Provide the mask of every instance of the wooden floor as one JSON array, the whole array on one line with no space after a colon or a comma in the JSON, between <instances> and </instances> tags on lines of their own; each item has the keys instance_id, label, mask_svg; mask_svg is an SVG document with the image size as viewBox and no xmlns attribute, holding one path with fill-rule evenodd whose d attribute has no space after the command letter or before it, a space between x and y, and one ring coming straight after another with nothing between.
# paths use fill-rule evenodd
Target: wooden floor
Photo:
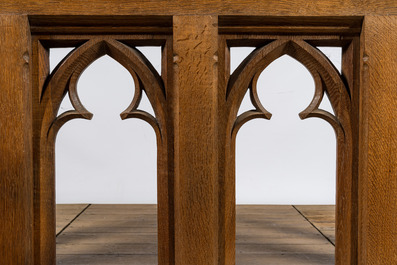
<instances>
[{"instance_id":1,"label":"wooden floor","mask_svg":"<svg viewBox=\"0 0 397 265\"><path fill-rule=\"evenodd\" d=\"M119 265L123 264L136 265L157 265L156 205L57 205L57 264L90 265ZM334 264L334 225L335 219L334 206L266 206L258 205L248 206L244 205L237 208L236 265L304 265Z\"/></svg>"}]
</instances>

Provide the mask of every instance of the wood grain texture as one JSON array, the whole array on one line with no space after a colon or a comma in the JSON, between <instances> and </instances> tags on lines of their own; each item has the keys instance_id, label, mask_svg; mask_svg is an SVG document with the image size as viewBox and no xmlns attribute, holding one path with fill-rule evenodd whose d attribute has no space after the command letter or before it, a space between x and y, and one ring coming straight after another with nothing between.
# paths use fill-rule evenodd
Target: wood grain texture
<instances>
[{"instance_id":1,"label":"wood grain texture","mask_svg":"<svg viewBox=\"0 0 397 265\"><path fill-rule=\"evenodd\" d=\"M135 82L135 94L130 105L121 115L121 119L136 118L144 120L150 124L156 132L158 156L158 196L159 204L158 213L160 226L158 232L160 242L159 247L160 264L172 264L173 256L172 250L173 241L172 234L173 225L170 220L173 216L169 186L168 155L167 145L172 144L167 141L166 120L165 114L166 110L164 82L151 64L138 50L123 43L110 36L89 38L81 44L62 61L50 75L48 71L48 48L44 47L39 39L34 41L35 75L35 93L34 122L35 128L34 132L35 164L35 220L35 256L36 264L53 264L55 260L55 200L54 153L55 141L58 130L68 121L76 118L91 119L93 115L84 107L79 98L77 91L77 82L82 72L96 59L106 54L116 60L128 70ZM155 116L138 109L144 90L154 109ZM66 94L68 94L74 109L63 113L57 116L59 107ZM46 82L41 82L44 75ZM135 39L142 40L139 35Z\"/></svg>"},{"instance_id":2,"label":"wood grain texture","mask_svg":"<svg viewBox=\"0 0 397 265\"><path fill-rule=\"evenodd\" d=\"M238 15L289 16L362 16L368 13L389 14L397 14L396 3L389 0L350 0L340 1L320 0L316 1L298 0L291 1L285 0L270 0L262 1L248 0L244 1L226 0L206 0L190 1L178 0L174 1L160 0L147 1L143 0L137 0L133 1L125 0L110 1L92 0L86 0L84 3L78 0L67 1L41 0L43 1L27 0L3 0L0 4L0 9L4 12L24 12L37 15L66 15L70 14L79 15L132 15L194 15L201 14Z\"/></svg>"},{"instance_id":3,"label":"wood grain texture","mask_svg":"<svg viewBox=\"0 0 397 265\"><path fill-rule=\"evenodd\" d=\"M141 80L157 116L150 116L136 109L140 91L122 118L137 117L149 121L158 135L158 216L159 260L162 265L216 264L225 265L235 264L235 189L234 138L239 126L253 117L270 117L257 98L254 86L250 88L255 110L235 118L242 96L263 65L240 70L247 79L240 80L240 89L229 91L229 46L253 45L261 48L276 39L281 46L271 56L277 57L285 53L297 58L310 69L318 86L325 85L335 110L335 117L316 110L321 93L316 93L313 103L301 117L320 116L336 127L338 139L338 158L336 264L395 264L397 259L396 231L397 227L396 104L396 52L397 2L385 0L311 1L302 0L236 1L226 0L176 1L156 0L152 1L102 0L68 1L2 0L0 4L1 13L24 13L28 16L0 15L1 39L0 115L1 222L1 257L8 264L32 264L32 243L36 265L52 264L55 260L55 217L54 144L56 132L64 122L77 117L89 118L90 114L80 103L73 87L83 69L101 55L108 54L132 71L132 76ZM74 55L74 60L65 63L60 72L49 77L48 47L80 46L81 54ZM343 46L342 82L332 69L310 45ZM129 46L140 45L161 45L163 49L161 77L153 73L145 60ZM56 117L57 109L66 91L70 91L76 111ZM31 46L28 19L37 34ZM364 16L365 21L359 43L357 36ZM101 220L101 226L110 225L111 221ZM254 261L244 258L241 262L246 265ZM131 224L137 223L136 216L131 215ZM30 73L30 57L35 65ZM34 191L34 211L32 215L32 195ZM32 145L34 180L32 184ZM120 232L131 227L120 225ZM68 35L86 32L90 35ZM98 232L105 227L93 227ZM279 226L291 224L280 221ZM173 36L159 36L172 32ZM79 231L78 225L70 228Z\"/></svg>"},{"instance_id":4,"label":"wood grain texture","mask_svg":"<svg viewBox=\"0 0 397 265\"><path fill-rule=\"evenodd\" d=\"M236 229L237 239L235 245L238 265L255 264L277 264L281 265L300 264L315 264L330 265L334 264L334 246L324 238L312 224L316 223L320 225L329 223L330 227L321 229L322 233L334 233L335 221L335 206L313 205L294 206L288 205L236 205L237 219ZM90 206L69 225L57 239L57 264L85 265L90 264L110 264L114 265L129 264L157 264L156 205L94 205ZM72 211L81 207L70 205L57 207L57 226L62 224L61 216L69 216ZM294 208L298 208L302 212L299 212Z\"/></svg>"},{"instance_id":5,"label":"wood grain texture","mask_svg":"<svg viewBox=\"0 0 397 265\"><path fill-rule=\"evenodd\" d=\"M360 225L359 264L397 264L397 134L397 52L397 16L368 16L365 20L363 29L362 44L363 51L362 58L363 62L362 79L363 85L361 93L360 150L360 186L361 196L359 201Z\"/></svg>"},{"instance_id":6,"label":"wood grain texture","mask_svg":"<svg viewBox=\"0 0 397 265\"><path fill-rule=\"evenodd\" d=\"M359 209L358 211L359 191L358 183L359 157L359 126L360 112L359 108L360 104L360 72L361 68L360 43L360 36L355 36L351 41L342 45L342 77L349 88L349 93L351 100L352 146L351 183L350 188L351 196L350 194L351 204L351 232L354 240L351 240L351 249L355 254L351 262L355 265L358 261L358 217Z\"/></svg>"},{"instance_id":7,"label":"wood grain texture","mask_svg":"<svg viewBox=\"0 0 397 265\"><path fill-rule=\"evenodd\" d=\"M31 42L27 16L21 15L0 15L0 131L0 264L27 265L33 264L33 241L32 237L33 231L33 213L32 209L33 203L32 130L32 114L31 109L32 105L31 80Z\"/></svg>"},{"instance_id":8,"label":"wood grain texture","mask_svg":"<svg viewBox=\"0 0 397 265\"><path fill-rule=\"evenodd\" d=\"M218 264L218 212L217 137L216 115L217 111L217 60L216 56L218 35L217 30L217 17L209 16L174 16L173 48L174 52L174 86L176 99L175 116L175 212L175 247L176 251L175 264L182 265L191 265L196 264L209 265Z\"/></svg>"},{"instance_id":9,"label":"wood grain texture","mask_svg":"<svg viewBox=\"0 0 397 265\"><path fill-rule=\"evenodd\" d=\"M315 85L315 91L312 101L306 109L299 113L301 119L315 117L324 119L334 128L337 140L337 181L336 212L337 216L336 227L336 264L340 265L349 264L356 264L357 248L357 235L355 227L357 227L357 213L352 208L356 205L357 187L352 185L357 174L353 174L353 149L352 116L350 88L346 86L340 75L332 64L319 50L302 40L294 40L292 36L291 39L277 39L259 47L249 54L230 76L227 82L226 97L226 106L225 114L227 121L225 133L226 138L224 146L231 149L225 151L228 164L224 167L225 177L221 194L224 198L221 209L226 209L225 213L221 212L221 216L224 220L225 230L225 247L225 264L233 264L233 250L230 245L233 235L232 229L235 225L233 221L233 211L235 186L234 182L235 176L234 167L235 145L237 132L244 124L250 120L258 118L270 119L271 115L260 102L257 93L257 81L262 71L276 59L286 54L294 58L305 66L313 77ZM247 90L250 94L251 102L254 108L237 116L239 107ZM319 108L325 92L329 98L335 114L330 113ZM353 60L348 66L354 67Z\"/></svg>"},{"instance_id":10,"label":"wood grain texture","mask_svg":"<svg viewBox=\"0 0 397 265\"><path fill-rule=\"evenodd\" d=\"M90 205L84 204L57 204L56 207L56 235L59 235L60 232L72 222L73 222L74 217L75 218L85 210L85 208L89 206Z\"/></svg>"},{"instance_id":11,"label":"wood grain texture","mask_svg":"<svg viewBox=\"0 0 397 265\"><path fill-rule=\"evenodd\" d=\"M302 214L306 218L318 229L320 230L322 234L335 244L335 206L331 205L298 205L300 206L295 206Z\"/></svg>"}]
</instances>

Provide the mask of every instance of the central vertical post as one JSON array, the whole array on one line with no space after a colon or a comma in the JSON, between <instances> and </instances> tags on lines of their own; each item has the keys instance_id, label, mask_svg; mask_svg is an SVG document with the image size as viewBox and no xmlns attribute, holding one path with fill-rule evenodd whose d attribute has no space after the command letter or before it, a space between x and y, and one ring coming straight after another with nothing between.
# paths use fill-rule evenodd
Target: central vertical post
<instances>
[{"instance_id":1,"label":"central vertical post","mask_svg":"<svg viewBox=\"0 0 397 265\"><path fill-rule=\"evenodd\" d=\"M174 88L173 92L175 140L175 190L175 265L213 265L218 264L218 164L217 123L218 81L217 56L218 39L217 16L175 16L173 22L174 77Z\"/></svg>"}]
</instances>

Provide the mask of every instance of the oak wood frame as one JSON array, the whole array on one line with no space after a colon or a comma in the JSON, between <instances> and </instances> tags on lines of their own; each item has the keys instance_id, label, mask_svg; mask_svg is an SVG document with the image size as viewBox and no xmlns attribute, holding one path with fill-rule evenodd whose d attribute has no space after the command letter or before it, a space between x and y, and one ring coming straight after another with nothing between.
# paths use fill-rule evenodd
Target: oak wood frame
<instances>
[{"instance_id":1,"label":"oak wood frame","mask_svg":"<svg viewBox=\"0 0 397 265\"><path fill-rule=\"evenodd\" d=\"M357 150L353 149L358 140L357 133L358 125L352 121L358 118L358 110L351 107L358 104L358 87L360 61L359 56L359 30L362 18L351 18L352 24L348 25L335 27L329 26L326 32L320 22L321 30L317 31L315 26L290 26L286 28L281 27L281 33L287 35L275 35L273 26L252 27L245 25L243 32L240 25L225 26L221 23L219 47L220 55L219 68L220 91L225 97L221 97L219 105L228 116L223 127L226 138L220 145L226 147L223 155L230 159L225 161L224 168L220 168L221 183L225 186L220 187L220 227L225 230L221 234L225 236L223 240L225 256L225 264L231 264L235 259L234 248L235 232L235 147L237 131L249 120L259 118L270 119L272 115L262 105L257 94L256 83L260 74L271 62L285 54L289 55L301 62L311 73L316 85L316 91L312 101L308 107L299 114L301 119L315 117L324 119L334 128L337 140L337 173L336 224L336 264L357 264L357 246L358 236L357 231L358 213L357 209L358 189L357 185L358 169L354 162L358 156ZM315 46L329 46L342 47L342 72L340 76L332 64L325 59L320 52L316 50ZM229 77L230 67L230 47L245 46L257 47L235 71ZM319 58L325 70L339 80L339 85L326 84L319 65L310 59ZM236 116L245 93L250 93L250 99L255 109L247 111L238 116ZM326 92L336 115L334 115L318 108ZM237 20L231 17L221 20L245 22L243 19ZM300 23L285 19L279 24L290 23ZM332 19L328 18L327 25L332 25ZM256 18L250 18L250 24Z\"/></svg>"},{"instance_id":2,"label":"oak wood frame","mask_svg":"<svg viewBox=\"0 0 397 265\"><path fill-rule=\"evenodd\" d=\"M397 36L397 4L387 0L369 1L350 0L337 3L327 0L313 1L300 0L288 1L271 0L265 1L155 1L112 1L86 0L84 4L74 1L25 1L3 0L0 4L0 34L0 62L2 71L0 77L0 101L2 113L0 117L0 160L1 178L0 189L1 199L0 210L1 246L0 259L6 264L34 264L35 257L33 201L33 111L32 79L33 75L31 33L49 32L55 28L45 28L40 32L30 26L28 16L44 20L50 18L63 22L71 15L97 19L127 16L173 16L173 42L170 54L174 56L174 65L170 69L170 95L167 107L170 122L167 126L171 144L168 148L168 173L174 177L170 189L174 196L173 202L175 231L171 236L176 244L173 252L175 264L227 264L224 258L234 252L232 245L223 245L225 235L219 202L222 183L217 177L225 165L225 154L222 145L224 138L221 127L225 119L219 112L221 94L218 89L223 81L219 77L222 54L218 53L219 35L216 16L252 16L267 17L281 21L287 19L321 20L325 23L329 17L337 17L342 21L354 17L364 18L359 38L344 48L344 61L357 61L360 66L355 68L344 68L345 78L353 90L352 99L354 140L353 145L354 155L353 164L357 169L357 180L352 185L357 187L357 263L351 264L395 264L397 260L397 195L397 167L396 163L397 143L396 103L397 99L397 76L393 74L397 66L396 42ZM251 32L266 32L288 33L288 26L267 25L265 29L255 28ZM206 44L199 48L199 53L205 54L198 65L188 69L189 63L199 57L193 48L201 41ZM63 31L71 33L86 33L84 24L81 28L74 26ZM161 26L142 30L146 32L165 31ZM126 26L121 32L136 33L134 26L130 29ZM195 39L187 32L204 32ZM107 33L97 23L96 33ZM152 25L149 19L138 20L144 25ZM175 40L188 40L183 44ZM245 25L240 25L242 31L246 30Z\"/></svg>"},{"instance_id":3,"label":"oak wood frame","mask_svg":"<svg viewBox=\"0 0 397 265\"><path fill-rule=\"evenodd\" d=\"M157 141L158 189L158 211L159 227L158 231L160 264L173 264L173 236L172 181L169 176L168 161L172 160L167 149L169 142L166 120L166 95L170 85L167 70L172 59L169 52L172 45L172 40L169 35L149 34L144 35L134 32L129 35L74 35L63 31L63 35L42 35L34 34L32 39L33 79L33 95L34 135L33 158L35 190L34 197L34 220L35 264L55 264L55 140L59 129L68 121L76 118L91 119L93 115L81 104L77 91L77 83L81 74L90 64L103 55L108 55L120 63L130 72L135 84L135 94L130 105L124 112L120 114L122 119L137 118L147 121L153 128L156 134ZM137 45L157 45L162 47L162 72L160 77L148 61L133 47ZM50 75L49 70L49 48L77 46L57 67ZM154 108L155 117L138 108L144 90ZM64 112L58 116L58 111L63 98L68 94L75 110ZM45 32L39 27L35 27L36 31Z\"/></svg>"}]
</instances>

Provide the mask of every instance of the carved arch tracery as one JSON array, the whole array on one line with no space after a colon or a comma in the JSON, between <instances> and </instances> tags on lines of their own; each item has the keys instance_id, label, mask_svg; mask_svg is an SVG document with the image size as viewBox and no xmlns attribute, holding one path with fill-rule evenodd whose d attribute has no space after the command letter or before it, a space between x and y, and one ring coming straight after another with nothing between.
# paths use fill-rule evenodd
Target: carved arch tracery
<instances>
[{"instance_id":1,"label":"carved arch tracery","mask_svg":"<svg viewBox=\"0 0 397 265\"><path fill-rule=\"evenodd\" d=\"M232 193L227 193L224 198L224 208L234 211L235 203L234 161L236 136L239 129L248 121L257 118L271 119L271 115L260 102L257 92L257 81L263 70L275 60L284 55L289 55L304 65L312 75L315 83L315 92L312 100L308 107L299 114L301 119L312 117L322 118L332 126L335 132L337 140L337 165L336 184L337 188L336 207L336 243L335 254L336 264L347 264L354 263L356 250L355 246L355 229L356 225L353 194L354 189L353 170L353 146L352 123L352 110L350 92L337 70L325 55L319 50L303 40L278 39L254 50L238 67L229 78L226 91L227 126L226 131L226 146L230 146L226 151L226 157L233 158L225 169L225 185L231 189ZM237 115L239 108L247 90L250 90L250 99L255 109ZM333 114L319 108L325 92L328 96L334 112ZM235 220L225 214L226 232L235 235ZM347 251L346 246L352 248Z\"/></svg>"},{"instance_id":2,"label":"carved arch tracery","mask_svg":"<svg viewBox=\"0 0 397 265\"><path fill-rule=\"evenodd\" d=\"M312 100L308 107L299 114L301 119L305 119L311 117L318 117L327 121L334 129L338 137L346 130L350 130L350 99L349 92L335 67L319 50L302 40L276 40L269 44L253 51L239 66L232 74L229 81L227 91L227 103L230 110L230 115L236 118L231 134L236 135L243 124L252 119L259 118L270 119L272 114L263 107L258 97L257 90L257 82L260 75L265 68L278 58L284 55L288 55L299 61L310 71L315 83L315 92ZM250 90L250 98L255 109L243 113L237 117L237 112L238 109L232 106L240 106L244 96L248 89ZM325 92L328 96L335 113L335 115L319 108Z\"/></svg>"},{"instance_id":3,"label":"carved arch tracery","mask_svg":"<svg viewBox=\"0 0 397 265\"><path fill-rule=\"evenodd\" d=\"M132 76L135 86L135 91L133 99L128 108L120 114L122 119L133 118L138 118L144 120L150 124L156 132L157 140L160 141L162 137L162 128L164 128L165 94L164 86L161 78L149 61L136 49L113 39L98 38L90 40L73 50L54 70L42 92L41 99L41 114L43 119L42 128L42 137L45 133L50 137L55 137L60 127L70 120L76 118L91 119L93 115L83 105L78 97L77 88L77 83L80 76L87 67L96 60L104 55L108 55L126 68ZM143 89L146 93L155 113L155 117L143 110L137 110L142 96ZM57 117L57 113L61 103L67 92L74 109L63 113Z\"/></svg>"},{"instance_id":4,"label":"carved arch tracery","mask_svg":"<svg viewBox=\"0 0 397 265\"><path fill-rule=\"evenodd\" d=\"M158 232L159 249L158 254L164 264L169 264L173 257L173 241L169 239L173 233L173 225L171 221L173 216L172 202L173 196L168 190L169 181L168 160L167 152L169 143L168 133L166 129L166 94L163 80L145 56L135 48L127 45L113 38L104 36L89 39L69 53L48 77L42 89L38 88L40 98L35 111L35 150L34 164L35 170L35 198L34 205L35 219L34 223L35 231L35 264L56 264L55 247L55 160L55 141L58 130L67 122L76 118L91 119L92 115L83 105L77 94L77 85L79 77L88 66L102 56L108 55L127 69L134 80L135 92L131 103L120 115L122 119L133 118L138 118L146 121L154 128L157 140L157 162L158 168L165 169L157 172L158 214L159 221L162 225ZM144 91L154 111L154 116L138 108ZM62 101L68 93L74 109L63 113L58 116L58 111Z\"/></svg>"}]
</instances>

